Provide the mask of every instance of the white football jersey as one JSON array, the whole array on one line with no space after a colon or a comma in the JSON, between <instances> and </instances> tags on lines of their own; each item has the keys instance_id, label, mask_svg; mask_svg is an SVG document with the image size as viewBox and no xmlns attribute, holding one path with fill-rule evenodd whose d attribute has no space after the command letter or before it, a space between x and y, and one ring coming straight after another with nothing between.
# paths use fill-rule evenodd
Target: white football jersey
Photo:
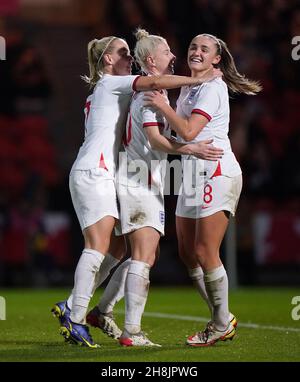
<instances>
[{"instance_id":1,"label":"white football jersey","mask_svg":"<svg viewBox=\"0 0 300 382\"><path fill-rule=\"evenodd\" d=\"M190 117L193 112L204 116L209 120L206 125L194 140L189 143L197 142L201 140L213 139L213 146L224 149L224 154L220 162L220 168L218 168L222 175L232 177L236 176L241 174L241 169L232 151L230 141L228 137L229 125L229 101L227 85L222 79L218 78L213 80L193 87L185 86L181 88L181 92L177 102L177 108L176 113L180 116L186 119ZM205 168L209 176L213 175L218 163L214 162L205 161ZM185 142L181 137L177 137L179 142Z\"/></svg>"},{"instance_id":2,"label":"white football jersey","mask_svg":"<svg viewBox=\"0 0 300 382\"><path fill-rule=\"evenodd\" d=\"M126 131L124 135L123 144L127 157L128 165L133 164L133 161L142 160L147 167L148 177L146 184L156 186L160 188L163 186L164 171L164 167L161 162L162 161L167 159L167 153L161 151L155 150L152 148L145 131L145 127L158 126L161 134L170 139L171 131L165 118L158 111L153 108L143 105L144 101L143 102L144 92L137 92L133 95L132 99L126 125ZM134 171L127 173L127 176L129 183L134 177ZM121 174L121 179L124 178ZM129 167L127 167L128 172Z\"/></svg>"},{"instance_id":3,"label":"white football jersey","mask_svg":"<svg viewBox=\"0 0 300 382\"><path fill-rule=\"evenodd\" d=\"M105 74L97 83L92 94L87 99L85 107L85 138L77 157L73 165L72 170L86 170L96 168L103 168L107 170L109 176L114 177L116 168L118 161L118 156L127 116L130 101L135 88L135 82L139 76L130 75L126 76L118 76Z\"/></svg>"}]
</instances>

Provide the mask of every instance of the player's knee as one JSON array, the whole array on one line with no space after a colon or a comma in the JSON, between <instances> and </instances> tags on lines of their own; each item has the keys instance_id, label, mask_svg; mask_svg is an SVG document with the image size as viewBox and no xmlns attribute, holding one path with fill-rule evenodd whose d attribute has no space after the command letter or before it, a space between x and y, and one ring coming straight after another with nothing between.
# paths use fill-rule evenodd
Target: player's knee
<instances>
[{"instance_id":1,"label":"player's knee","mask_svg":"<svg viewBox=\"0 0 300 382\"><path fill-rule=\"evenodd\" d=\"M213 258L215 258L219 257L219 253L218 249L206 243L197 243L195 247L195 252L196 256L200 263L206 262Z\"/></svg>"},{"instance_id":2,"label":"player's knee","mask_svg":"<svg viewBox=\"0 0 300 382\"><path fill-rule=\"evenodd\" d=\"M154 265L156 256L156 252L152 251L148 251L146 250L140 251L139 249L136 249L132 250L132 260L135 260L147 263L151 268Z\"/></svg>"},{"instance_id":3,"label":"player's knee","mask_svg":"<svg viewBox=\"0 0 300 382\"><path fill-rule=\"evenodd\" d=\"M106 238L90 237L86 238L85 239L85 246L86 248L90 248L104 254L108 252L109 247L110 243L110 240Z\"/></svg>"},{"instance_id":4,"label":"player's knee","mask_svg":"<svg viewBox=\"0 0 300 382\"><path fill-rule=\"evenodd\" d=\"M204 257L207 253L209 248L207 244L203 243L198 243L197 245L196 243L195 249L195 253L197 257Z\"/></svg>"}]
</instances>

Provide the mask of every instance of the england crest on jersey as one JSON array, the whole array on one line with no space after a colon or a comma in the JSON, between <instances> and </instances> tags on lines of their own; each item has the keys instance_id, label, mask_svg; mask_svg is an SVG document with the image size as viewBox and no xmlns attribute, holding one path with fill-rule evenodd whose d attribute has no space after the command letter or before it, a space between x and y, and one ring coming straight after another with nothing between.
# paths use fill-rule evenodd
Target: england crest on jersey
<instances>
[{"instance_id":1,"label":"england crest on jersey","mask_svg":"<svg viewBox=\"0 0 300 382\"><path fill-rule=\"evenodd\" d=\"M198 90L198 85L197 88L193 88L190 92L189 96L188 97L188 102L191 102L195 96Z\"/></svg>"}]
</instances>

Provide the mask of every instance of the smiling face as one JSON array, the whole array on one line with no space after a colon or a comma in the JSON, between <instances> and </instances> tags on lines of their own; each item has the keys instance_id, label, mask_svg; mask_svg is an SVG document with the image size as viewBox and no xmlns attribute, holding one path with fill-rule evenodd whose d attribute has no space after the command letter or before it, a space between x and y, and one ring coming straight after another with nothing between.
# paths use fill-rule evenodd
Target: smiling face
<instances>
[{"instance_id":1,"label":"smiling face","mask_svg":"<svg viewBox=\"0 0 300 382\"><path fill-rule=\"evenodd\" d=\"M153 74L157 74L161 75L166 74L173 74L174 72L174 63L176 58L174 54L171 52L170 48L166 42L162 42L158 44L153 53L150 60L148 60L149 65L149 71Z\"/></svg>"},{"instance_id":2,"label":"smiling face","mask_svg":"<svg viewBox=\"0 0 300 382\"><path fill-rule=\"evenodd\" d=\"M104 54L105 61L111 68L111 74L116 75L130 75L132 66L133 58L130 53L128 45L125 40L119 39L115 39L109 47L108 52Z\"/></svg>"},{"instance_id":3,"label":"smiling face","mask_svg":"<svg viewBox=\"0 0 300 382\"><path fill-rule=\"evenodd\" d=\"M192 73L192 75L196 75L197 73L202 72L207 70L220 61L221 57L217 52L217 48L216 41L211 37L203 35L199 35L194 38L191 42L188 50L188 54L187 59L189 67Z\"/></svg>"}]
</instances>

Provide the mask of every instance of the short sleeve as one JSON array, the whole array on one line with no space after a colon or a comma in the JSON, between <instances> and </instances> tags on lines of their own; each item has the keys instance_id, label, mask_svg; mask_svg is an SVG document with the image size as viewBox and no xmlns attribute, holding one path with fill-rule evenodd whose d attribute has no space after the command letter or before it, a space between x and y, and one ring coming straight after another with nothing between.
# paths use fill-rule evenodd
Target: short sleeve
<instances>
[{"instance_id":1,"label":"short sleeve","mask_svg":"<svg viewBox=\"0 0 300 382\"><path fill-rule=\"evenodd\" d=\"M213 117L219 108L220 106L220 98L218 90L215 84L213 83L208 83L203 86L204 87L200 90L198 98L196 102L192 111L192 113L197 114L199 114L204 116L210 121Z\"/></svg>"},{"instance_id":2,"label":"short sleeve","mask_svg":"<svg viewBox=\"0 0 300 382\"><path fill-rule=\"evenodd\" d=\"M153 108L149 107L143 107L142 113L143 121L143 128L147 127L152 126L164 127L164 119L161 113L160 113Z\"/></svg>"},{"instance_id":3,"label":"short sleeve","mask_svg":"<svg viewBox=\"0 0 300 382\"><path fill-rule=\"evenodd\" d=\"M136 90L135 86L137 79L141 76L137 75L119 76L106 75L103 79L103 84L106 88L108 90L115 94L131 94Z\"/></svg>"}]
</instances>

